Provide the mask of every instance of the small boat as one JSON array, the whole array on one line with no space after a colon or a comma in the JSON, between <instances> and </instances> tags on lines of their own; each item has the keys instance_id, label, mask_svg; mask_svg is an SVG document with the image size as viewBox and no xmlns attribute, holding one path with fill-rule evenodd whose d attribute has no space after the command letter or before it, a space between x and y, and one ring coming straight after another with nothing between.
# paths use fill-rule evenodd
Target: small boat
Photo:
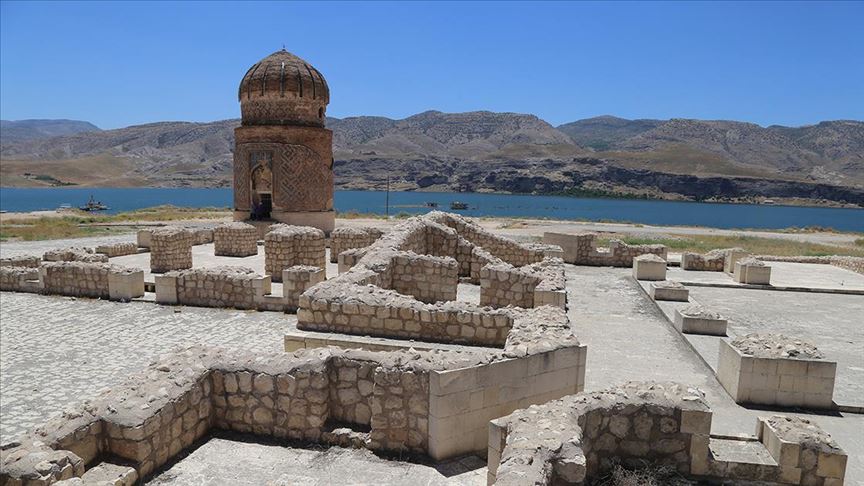
<instances>
[{"instance_id":1,"label":"small boat","mask_svg":"<svg viewBox=\"0 0 864 486\"><path fill-rule=\"evenodd\" d=\"M468 205L469 204L461 202L455 201L450 203L450 209L453 210L463 210L468 209Z\"/></svg>"},{"instance_id":2,"label":"small boat","mask_svg":"<svg viewBox=\"0 0 864 486\"><path fill-rule=\"evenodd\" d=\"M71 204L67 203L63 203L59 205L58 210L68 210L72 209L72 208Z\"/></svg>"},{"instance_id":3,"label":"small boat","mask_svg":"<svg viewBox=\"0 0 864 486\"><path fill-rule=\"evenodd\" d=\"M434 208L436 208L440 205L436 202L425 202L425 207Z\"/></svg>"},{"instance_id":4,"label":"small boat","mask_svg":"<svg viewBox=\"0 0 864 486\"><path fill-rule=\"evenodd\" d=\"M100 201L96 201L92 194L89 200L85 206L81 206L79 209L83 211L89 211L87 212L96 211L101 211L111 209L106 205L105 205Z\"/></svg>"}]
</instances>

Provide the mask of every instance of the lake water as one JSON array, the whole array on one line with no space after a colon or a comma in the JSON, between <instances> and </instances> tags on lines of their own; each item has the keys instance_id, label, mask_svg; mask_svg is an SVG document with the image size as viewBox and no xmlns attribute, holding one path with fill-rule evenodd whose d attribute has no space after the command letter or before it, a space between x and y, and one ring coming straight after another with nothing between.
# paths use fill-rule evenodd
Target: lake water
<instances>
[{"instance_id":1,"label":"lake water","mask_svg":"<svg viewBox=\"0 0 864 486\"><path fill-rule=\"evenodd\" d=\"M838 230L864 232L864 209L853 209L697 203L616 199L598 199L545 196L461 193L390 192L390 214L407 213L416 214L431 210L423 206L425 202L437 202L441 210L449 210L450 202L459 201L469 204L469 209L459 213L471 216L509 216L598 221L609 220L659 225L695 225L722 228L781 228L815 226L830 227ZM186 207L230 207L233 193L229 188L203 189L181 188L0 188L0 209L11 212L53 209L65 203L76 207L84 204L91 195L111 207L110 213L168 204ZM335 208L339 212L386 214L386 194L381 191L336 191Z\"/></svg>"}]
</instances>

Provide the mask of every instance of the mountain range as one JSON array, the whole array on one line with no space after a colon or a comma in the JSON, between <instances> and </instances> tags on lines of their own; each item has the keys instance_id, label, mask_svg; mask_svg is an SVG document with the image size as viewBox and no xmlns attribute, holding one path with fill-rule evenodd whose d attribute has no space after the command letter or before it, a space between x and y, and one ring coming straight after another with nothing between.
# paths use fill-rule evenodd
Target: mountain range
<instances>
[{"instance_id":1,"label":"mountain range","mask_svg":"<svg viewBox=\"0 0 864 486\"><path fill-rule=\"evenodd\" d=\"M398 120L371 116L326 119L327 127L333 130L336 184L342 189L382 189L389 175L394 190L480 191L612 195L633 195L671 199L748 200L767 198L864 205L864 122L839 120L798 127L769 126L733 121L627 119L605 116L580 120L555 127L534 115L489 112L447 113L429 111ZM0 133L0 174L3 186L30 186L76 184L93 186L230 187L234 127L240 125L237 119L206 123L162 122L103 131L88 123L64 120L3 121Z\"/></svg>"}]
</instances>

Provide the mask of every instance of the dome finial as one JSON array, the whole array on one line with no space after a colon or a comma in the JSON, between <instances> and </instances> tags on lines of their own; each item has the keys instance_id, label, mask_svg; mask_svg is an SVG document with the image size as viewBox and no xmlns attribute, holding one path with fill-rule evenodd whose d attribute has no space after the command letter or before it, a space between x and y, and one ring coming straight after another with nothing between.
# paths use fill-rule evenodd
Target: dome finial
<instances>
[{"instance_id":1,"label":"dome finial","mask_svg":"<svg viewBox=\"0 0 864 486\"><path fill-rule=\"evenodd\" d=\"M286 51L285 44L283 43L282 47L282 51Z\"/></svg>"}]
</instances>

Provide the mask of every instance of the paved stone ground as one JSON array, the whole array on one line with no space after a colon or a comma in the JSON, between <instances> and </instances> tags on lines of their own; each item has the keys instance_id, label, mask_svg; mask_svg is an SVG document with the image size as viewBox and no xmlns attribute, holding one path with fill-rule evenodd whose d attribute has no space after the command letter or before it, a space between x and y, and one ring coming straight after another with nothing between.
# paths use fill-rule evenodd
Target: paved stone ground
<instances>
[{"instance_id":1,"label":"paved stone ground","mask_svg":"<svg viewBox=\"0 0 864 486\"><path fill-rule=\"evenodd\" d=\"M264 351L281 351L284 331L296 326L296 316L272 312L250 312L222 309L183 307L176 314L174 308L146 303L119 303L98 300L1 292L0 297L0 441L5 442L72 404L94 396L103 388L112 386L134 371L145 367L152 359L176 346L187 346L201 343Z\"/></svg>"},{"instance_id":2,"label":"paved stone ground","mask_svg":"<svg viewBox=\"0 0 864 486\"><path fill-rule=\"evenodd\" d=\"M293 448L212 438L192 453L146 483L151 486L193 486L230 484L234 486L343 485L377 485L410 486L421 485L486 486L486 469L484 460L475 456L461 458L433 466L380 458L367 450L347 449L337 447L314 449Z\"/></svg>"},{"instance_id":3,"label":"paved stone ground","mask_svg":"<svg viewBox=\"0 0 864 486\"><path fill-rule=\"evenodd\" d=\"M784 262L766 262L771 268L771 285L779 287L794 287L864 291L864 275L832 265ZM683 282L694 282L711 284L740 285L733 280L731 276L723 272L686 271L675 267L667 269L667 279Z\"/></svg>"},{"instance_id":4,"label":"paved stone ground","mask_svg":"<svg viewBox=\"0 0 864 486\"><path fill-rule=\"evenodd\" d=\"M864 326L864 296L815 293L784 292L742 289L690 287L690 295L704 306L728 318L728 335L735 336L756 332L780 333L804 339L816 345L828 358L838 362L837 381L835 385L835 402L864 407Z\"/></svg>"},{"instance_id":5,"label":"paved stone ground","mask_svg":"<svg viewBox=\"0 0 864 486\"><path fill-rule=\"evenodd\" d=\"M864 414L816 414L748 408L737 405L717 381L711 369L668 322L631 277L631 269L566 266L569 304L568 314L580 340L588 345L586 373L586 390L599 389L630 380L670 380L695 385L704 391L713 411L712 434L753 434L757 417L777 413L801 416L815 421L833 436L849 455L847 467L847 484L864 484ZM779 291L754 291L762 298L755 305L766 305ZM858 321L849 316L846 326L854 326ZM829 326L825 326L824 333L836 332ZM790 296L810 295L790 292ZM776 312L782 312L782 306L777 305Z\"/></svg>"}]
</instances>

